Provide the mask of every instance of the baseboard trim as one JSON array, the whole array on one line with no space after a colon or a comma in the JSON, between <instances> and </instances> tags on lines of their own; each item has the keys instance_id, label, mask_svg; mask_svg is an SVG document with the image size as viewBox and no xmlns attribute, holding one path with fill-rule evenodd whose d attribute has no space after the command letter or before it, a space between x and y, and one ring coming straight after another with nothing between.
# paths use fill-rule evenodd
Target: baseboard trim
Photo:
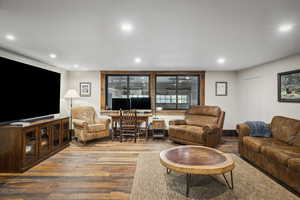
<instances>
[{"instance_id":1,"label":"baseboard trim","mask_svg":"<svg viewBox=\"0 0 300 200\"><path fill-rule=\"evenodd\" d=\"M226 136L236 136L237 138L238 135L236 131L237 130L230 129L226 129L228 130L223 130L223 134L221 135Z\"/></svg>"}]
</instances>

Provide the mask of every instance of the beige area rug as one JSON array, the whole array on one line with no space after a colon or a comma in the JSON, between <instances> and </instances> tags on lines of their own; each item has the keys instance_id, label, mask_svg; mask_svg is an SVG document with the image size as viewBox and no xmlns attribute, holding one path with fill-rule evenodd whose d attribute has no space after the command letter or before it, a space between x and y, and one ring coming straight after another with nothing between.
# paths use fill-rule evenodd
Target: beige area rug
<instances>
[{"instance_id":1,"label":"beige area rug","mask_svg":"<svg viewBox=\"0 0 300 200\"><path fill-rule=\"evenodd\" d=\"M293 194L264 174L234 154L231 154L235 162L236 166L233 172L234 182L234 191L228 189L222 176L220 175L212 176L192 175L192 178L190 192L190 198L185 198L186 186L186 178L185 174L177 173L172 171L171 174L166 174L166 169L160 164L159 157L159 153L141 153L139 156L132 189L130 197L131 200L171 200L194 199L204 199L229 200L233 199L254 200L295 200L299 198ZM228 173L227 177L230 181L230 176Z\"/></svg>"}]
</instances>

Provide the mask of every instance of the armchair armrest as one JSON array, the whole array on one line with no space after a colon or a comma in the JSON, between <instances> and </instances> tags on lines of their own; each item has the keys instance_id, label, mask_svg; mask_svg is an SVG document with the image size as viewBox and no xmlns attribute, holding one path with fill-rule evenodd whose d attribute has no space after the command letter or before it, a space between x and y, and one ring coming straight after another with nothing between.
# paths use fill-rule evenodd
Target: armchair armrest
<instances>
[{"instance_id":1,"label":"armchair armrest","mask_svg":"<svg viewBox=\"0 0 300 200\"><path fill-rule=\"evenodd\" d=\"M72 121L75 128L82 129L86 129L88 127L88 123L86 121L78 119L73 119Z\"/></svg>"},{"instance_id":2,"label":"armchair armrest","mask_svg":"<svg viewBox=\"0 0 300 200\"><path fill-rule=\"evenodd\" d=\"M107 129L109 128L109 125L111 120L110 119L100 118L95 118L95 123L98 124L104 124Z\"/></svg>"},{"instance_id":3,"label":"armchair armrest","mask_svg":"<svg viewBox=\"0 0 300 200\"><path fill-rule=\"evenodd\" d=\"M250 127L245 123L241 123L237 125L236 130L238 134L239 138L240 139L241 139L245 136L249 136L250 134Z\"/></svg>"},{"instance_id":4,"label":"armchair armrest","mask_svg":"<svg viewBox=\"0 0 300 200\"><path fill-rule=\"evenodd\" d=\"M203 131L208 134L211 134L218 133L219 129L217 125L211 124L207 124L209 125L205 125L203 128Z\"/></svg>"},{"instance_id":5,"label":"armchair armrest","mask_svg":"<svg viewBox=\"0 0 300 200\"><path fill-rule=\"evenodd\" d=\"M216 146L219 142L221 138L220 132L220 128L218 128L218 126L213 124L209 124L204 126L203 127L203 134L202 136L206 146L211 147L212 147Z\"/></svg>"},{"instance_id":6,"label":"armchair armrest","mask_svg":"<svg viewBox=\"0 0 300 200\"><path fill-rule=\"evenodd\" d=\"M178 120L170 120L169 123L170 127L172 125L186 125L186 121L181 119L176 119Z\"/></svg>"}]
</instances>

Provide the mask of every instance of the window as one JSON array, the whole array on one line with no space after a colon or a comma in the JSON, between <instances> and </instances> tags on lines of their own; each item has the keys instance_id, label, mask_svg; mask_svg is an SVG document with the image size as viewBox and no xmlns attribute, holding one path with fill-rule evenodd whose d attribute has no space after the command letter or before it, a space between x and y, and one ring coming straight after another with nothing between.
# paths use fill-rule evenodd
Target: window
<instances>
[{"instance_id":1,"label":"window","mask_svg":"<svg viewBox=\"0 0 300 200\"><path fill-rule=\"evenodd\" d=\"M149 76L129 76L129 98L136 97L140 98L149 97Z\"/></svg>"},{"instance_id":2,"label":"window","mask_svg":"<svg viewBox=\"0 0 300 200\"><path fill-rule=\"evenodd\" d=\"M121 105L123 98L123 102L127 100L127 99L138 98L149 98L149 76L147 75L107 75L106 78L106 101L107 109L112 109L113 107L113 99L118 99L118 101Z\"/></svg>"},{"instance_id":3,"label":"window","mask_svg":"<svg viewBox=\"0 0 300 200\"><path fill-rule=\"evenodd\" d=\"M110 112L109 110L129 109L148 110L152 109L153 113L156 107L163 107L164 110L159 113L163 114L181 114L192 105L205 105L204 89L205 77L205 72L201 71L168 71L146 71L142 72L138 71L122 71L118 72L114 71L101 71L100 74L101 91L100 100L101 111L106 112ZM120 108L115 108L114 105L120 105Z\"/></svg>"},{"instance_id":4,"label":"window","mask_svg":"<svg viewBox=\"0 0 300 200\"><path fill-rule=\"evenodd\" d=\"M199 76L189 76L169 75L156 75L156 107L161 107L166 110L179 109L177 110L184 109L188 109L191 105L195 105L199 104Z\"/></svg>"}]
</instances>

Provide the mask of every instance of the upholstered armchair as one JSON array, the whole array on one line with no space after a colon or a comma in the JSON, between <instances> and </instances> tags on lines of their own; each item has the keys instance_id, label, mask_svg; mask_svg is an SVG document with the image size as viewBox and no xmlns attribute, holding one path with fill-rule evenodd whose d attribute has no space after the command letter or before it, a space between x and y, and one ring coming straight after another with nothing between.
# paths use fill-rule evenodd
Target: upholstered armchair
<instances>
[{"instance_id":1,"label":"upholstered armchair","mask_svg":"<svg viewBox=\"0 0 300 200\"><path fill-rule=\"evenodd\" d=\"M81 107L73 107L72 110L72 119L75 131L75 137L80 141L84 143L85 143L90 140L101 138L109 136L109 126L110 120L108 119L104 119L96 118L96 113L94 108L89 106L85 106Z\"/></svg>"},{"instance_id":2,"label":"upholstered armchair","mask_svg":"<svg viewBox=\"0 0 300 200\"><path fill-rule=\"evenodd\" d=\"M184 120L171 120L169 123L169 139L179 143L188 144L199 145L203 145L211 147L216 146L220 141L222 135L225 113L219 107L215 106L203 106L197 105L192 107L186 111Z\"/></svg>"}]
</instances>

